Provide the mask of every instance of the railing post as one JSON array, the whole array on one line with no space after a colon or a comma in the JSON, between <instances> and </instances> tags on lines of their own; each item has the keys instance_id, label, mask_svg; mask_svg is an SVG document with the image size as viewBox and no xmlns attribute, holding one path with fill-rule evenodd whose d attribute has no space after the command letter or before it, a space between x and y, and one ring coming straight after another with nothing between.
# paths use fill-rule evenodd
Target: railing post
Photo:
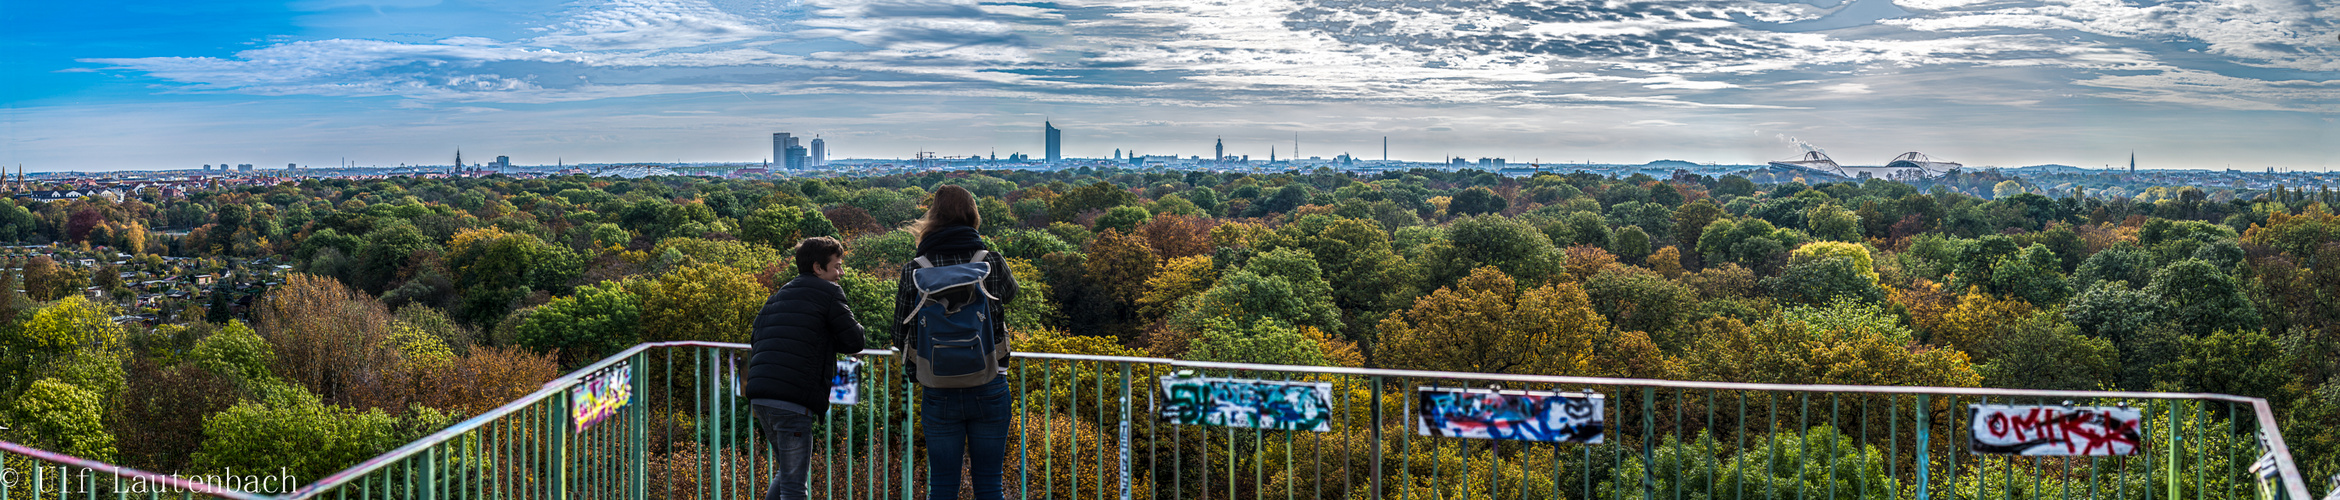
<instances>
[{"instance_id":1,"label":"railing post","mask_svg":"<svg viewBox=\"0 0 2340 500\"><path fill-rule=\"evenodd\" d=\"M1383 376L1376 375L1371 378L1371 401L1372 405L1370 433L1371 439L1370 455L1371 461L1371 482L1369 499L1380 499L1382 490L1383 418L1381 411L1383 396ZM1558 478L1556 475L1554 480L1557 485Z\"/></svg>"},{"instance_id":2,"label":"railing post","mask_svg":"<svg viewBox=\"0 0 2340 500\"><path fill-rule=\"evenodd\" d=\"M437 472L437 454L436 447L424 449L421 458L420 477L412 487L419 487L420 494L416 497L423 500L435 500L437 490L436 486Z\"/></svg>"},{"instance_id":3,"label":"railing post","mask_svg":"<svg viewBox=\"0 0 2340 500\"><path fill-rule=\"evenodd\" d=\"M646 427L647 412L646 407L650 402L645 393L646 383L635 383L648 380L646 365L647 355L646 351L634 356L629 362L643 376L631 378L628 397L630 404L629 415L632 422L630 429L631 467L632 485L630 499L643 500L647 498L647 477L646 464L647 460Z\"/></svg>"},{"instance_id":4,"label":"railing post","mask_svg":"<svg viewBox=\"0 0 2340 500\"><path fill-rule=\"evenodd\" d=\"M905 418L902 427L903 443L901 457L902 469L901 496L902 500L911 500L913 496L915 460L913 449L914 432L918 419L916 411L917 397L915 381L904 380L905 391L903 399L904 414Z\"/></svg>"},{"instance_id":5,"label":"railing post","mask_svg":"<svg viewBox=\"0 0 2340 500\"><path fill-rule=\"evenodd\" d=\"M569 462L567 440L574 424L573 411L569 406L572 402L569 397L554 397L553 407L557 410L551 420L556 422L552 427L550 446L555 460L553 464L548 464L553 476L550 482L554 500L566 500L568 496L567 466Z\"/></svg>"},{"instance_id":6,"label":"railing post","mask_svg":"<svg viewBox=\"0 0 2340 500\"><path fill-rule=\"evenodd\" d=\"M1132 476L1131 466L1132 426L1131 403L1131 363L1124 361L1119 363L1121 367L1121 383L1120 408L1122 417L1119 428L1120 434L1119 466L1120 486L1120 500L1131 500L1132 496L1131 488Z\"/></svg>"},{"instance_id":7,"label":"railing post","mask_svg":"<svg viewBox=\"0 0 2340 500\"><path fill-rule=\"evenodd\" d=\"M1930 427L1926 420L1930 407L1927 394L1920 393L1915 395L1917 407L1915 408L1916 418L1916 460L1915 467L1917 484L1916 489L1916 500L1930 500L1929 484L1930 476L1928 471Z\"/></svg>"},{"instance_id":8,"label":"railing post","mask_svg":"<svg viewBox=\"0 0 2340 500\"><path fill-rule=\"evenodd\" d=\"M2165 471L2168 494L2167 498L2171 500L2177 500L2181 498L2179 481L2182 476L2179 467L2180 460L2178 455L2182 437L2179 414L2185 409L2181 401L2172 400L2169 405L2168 420L2169 446L2167 455L2168 459L2168 466Z\"/></svg>"}]
</instances>

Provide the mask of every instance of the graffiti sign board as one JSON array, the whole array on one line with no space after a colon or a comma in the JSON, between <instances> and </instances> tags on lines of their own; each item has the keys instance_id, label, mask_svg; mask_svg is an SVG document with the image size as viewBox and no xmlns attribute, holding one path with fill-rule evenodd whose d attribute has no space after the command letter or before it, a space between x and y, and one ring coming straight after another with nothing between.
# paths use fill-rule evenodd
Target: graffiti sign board
<instances>
[{"instance_id":1,"label":"graffiti sign board","mask_svg":"<svg viewBox=\"0 0 2340 500\"><path fill-rule=\"evenodd\" d=\"M2120 456L2137 454L2141 440L2143 413L2140 409L2121 407L2077 407L2050 405L1994 405L1970 404L1970 448L1974 453L2037 456Z\"/></svg>"},{"instance_id":2,"label":"graffiti sign board","mask_svg":"<svg viewBox=\"0 0 2340 500\"><path fill-rule=\"evenodd\" d=\"M1420 387L1419 394L1417 428L1420 435L1465 438L1599 444L1603 442L1605 398L1601 394Z\"/></svg>"},{"instance_id":3,"label":"graffiti sign board","mask_svg":"<svg viewBox=\"0 0 2340 500\"><path fill-rule=\"evenodd\" d=\"M859 390L861 361L853 358L847 358L836 361L836 369L832 374L830 381L831 388L828 393L829 402L833 405L854 405L858 403L860 394ZM735 361L726 359L734 397L744 397L744 384L741 379L741 373Z\"/></svg>"},{"instance_id":4,"label":"graffiti sign board","mask_svg":"<svg viewBox=\"0 0 2340 500\"><path fill-rule=\"evenodd\" d=\"M1280 430L1330 431L1331 384L1322 382L1300 382L1226 378L1182 377L1173 375L1162 377L1160 382L1169 402L1162 415L1165 419L1181 425L1209 425Z\"/></svg>"},{"instance_id":5,"label":"graffiti sign board","mask_svg":"<svg viewBox=\"0 0 2340 500\"><path fill-rule=\"evenodd\" d=\"M573 430L580 433L614 414L629 403L633 392L631 381L632 370L630 364L622 362L588 376L570 389Z\"/></svg>"},{"instance_id":6,"label":"graffiti sign board","mask_svg":"<svg viewBox=\"0 0 2340 500\"><path fill-rule=\"evenodd\" d=\"M858 403L860 394L859 390L861 361L849 358L836 361L836 370L832 375L830 382L829 403L836 405L853 405Z\"/></svg>"}]
</instances>

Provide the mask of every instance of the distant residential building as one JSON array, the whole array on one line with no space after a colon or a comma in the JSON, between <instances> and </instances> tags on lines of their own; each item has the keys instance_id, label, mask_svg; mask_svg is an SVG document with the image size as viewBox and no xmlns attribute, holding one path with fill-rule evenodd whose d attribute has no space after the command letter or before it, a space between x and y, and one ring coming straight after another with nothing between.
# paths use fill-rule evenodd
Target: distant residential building
<instances>
[{"instance_id":1,"label":"distant residential building","mask_svg":"<svg viewBox=\"0 0 2340 500\"><path fill-rule=\"evenodd\" d=\"M809 142L810 165L817 167L826 165L826 154L825 141L817 137Z\"/></svg>"},{"instance_id":2,"label":"distant residential building","mask_svg":"<svg viewBox=\"0 0 2340 500\"><path fill-rule=\"evenodd\" d=\"M1046 160L1052 162L1061 160L1061 130L1054 127L1050 122L1044 121L1044 131L1045 147L1044 154Z\"/></svg>"}]
</instances>

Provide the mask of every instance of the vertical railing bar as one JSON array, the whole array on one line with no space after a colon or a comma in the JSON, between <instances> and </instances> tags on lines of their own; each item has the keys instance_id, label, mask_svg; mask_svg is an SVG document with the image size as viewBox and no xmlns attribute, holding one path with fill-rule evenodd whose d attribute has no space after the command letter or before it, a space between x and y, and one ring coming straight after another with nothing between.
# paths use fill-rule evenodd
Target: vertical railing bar
<instances>
[{"instance_id":1,"label":"vertical railing bar","mask_svg":"<svg viewBox=\"0 0 2340 500\"><path fill-rule=\"evenodd\" d=\"M1841 400L1841 393L1830 393L1831 414L1830 419L1831 432L1828 442L1828 455L1826 465L1828 473L1828 498L1833 499L1837 498L1837 479L1836 479L1838 452L1841 446L1844 430L1840 420ZM1808 441L1810 429L1806 429Z\"/></svg>"}]
</instances>

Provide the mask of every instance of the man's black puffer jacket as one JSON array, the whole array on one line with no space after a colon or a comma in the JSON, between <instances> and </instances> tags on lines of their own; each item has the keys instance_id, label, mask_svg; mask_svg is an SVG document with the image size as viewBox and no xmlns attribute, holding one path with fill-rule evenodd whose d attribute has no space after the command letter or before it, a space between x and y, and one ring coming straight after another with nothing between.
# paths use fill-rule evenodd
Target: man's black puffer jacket
<instances>
[{"instance_id":1,"label":"man's black puffer jacket","mask_svg":"<svg viewBox=\"0 0 2340 500\"><path fill-rule=\"evenodd\" d=\"M756 317L752 329L752 352L743 379L745 397L751 399L774 399L802 405L816 418L827 410L830 379L836 369L835 355L859 352L865 348L865 333L848 305L846 296L837 284L809 275L799 275L772 295Z\"/></svg>"}]
</instances>

